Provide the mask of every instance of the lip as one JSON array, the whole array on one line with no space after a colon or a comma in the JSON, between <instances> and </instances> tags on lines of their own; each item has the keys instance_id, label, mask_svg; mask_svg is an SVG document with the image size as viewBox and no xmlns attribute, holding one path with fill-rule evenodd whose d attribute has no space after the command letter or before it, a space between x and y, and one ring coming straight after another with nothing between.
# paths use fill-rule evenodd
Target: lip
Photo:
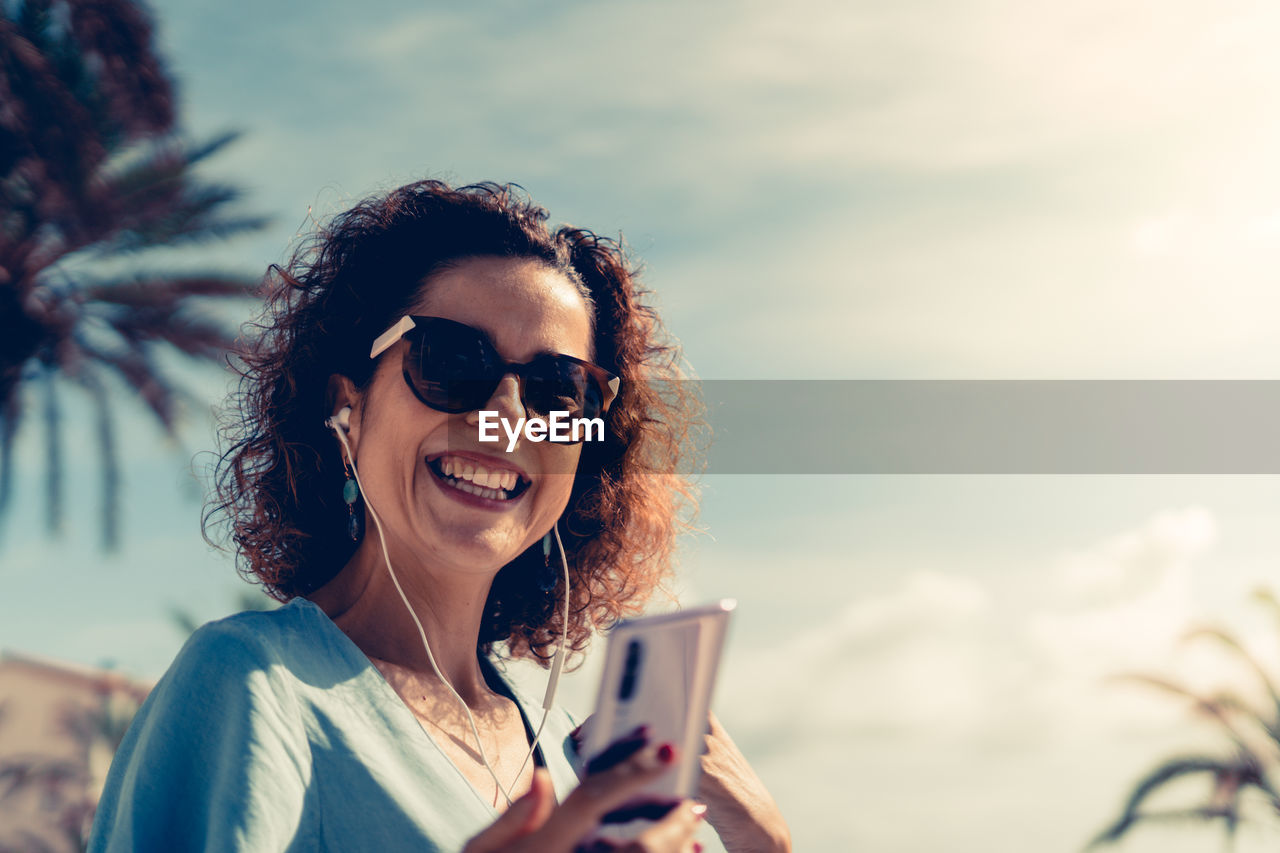
<instances>
[{"instance_id":1,"label":"lip","mask_svg":"<svg viewBox=\"0 0 1280 853\"><path fill-rule=\"evenodd\" d=\"M494 470L507 471L515 473L524 481L531 482L532 478L521 468L503 459L485 454L468 451L447 450L431 454L425 457L426 461L433 462L444 456L452 456L467 459Z\"/></svg>"}]
</instances>

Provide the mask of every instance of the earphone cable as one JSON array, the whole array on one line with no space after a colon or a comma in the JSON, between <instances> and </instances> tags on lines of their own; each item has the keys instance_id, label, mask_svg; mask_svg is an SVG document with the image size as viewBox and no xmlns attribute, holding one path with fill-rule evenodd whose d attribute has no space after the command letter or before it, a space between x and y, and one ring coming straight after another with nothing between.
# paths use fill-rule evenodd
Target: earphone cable
<instances>
[{"instance_id":1,"label":"earphone cable","mask_svg":"<svg viewBox=\"0 0 1280 853\"><path fill-rule=\"evenodd\" d=\"M341 429L335 429L347 453L356 483L365 499L366 506L378 532L383 557L393 584L415 625L430 663L435 674L457 700L462 707L476 741L481 760L509 805L512 801L508 789L503 786L488 759L473 717L467 704L440 670L432 653L426 636L425 629L403 590L391 563L380 518L370 502L359 473L355 459L345 435Z\"/></svg>"},{"instance_id":2,"label":"earphone cable","mask_svg":"<svg viewBox=\"0 0 1280 853\"><path fill-rule=\"evenodd\" d=\"M537 747L544 727L554 703L554 698L558 688L558 682L567 650L567 638L570 579L566 555L556 522L552 528L560 557L565 588L562 613L562 639L553 662L547 690L543 703L543 714L529 751L516 774L517 781Z\"/></svg>"},{"instance_id":3,"label":"earphone cable","mask_svg":"<svg viewBox=\"0 0 1280 853\"><path fill-rule=\"evenodd\" d=\"M474 736L482 762L509 806L512 802L510 789L503 785L487 756L469 706L439 669L426 636L425 629L405 593L392 566L380 518L369 500L359 473L355 458L343 429L329 421L346 452L356 484L365 498L365 504L378 532L381 549L389 575L398 594L415 625L433 671L462 707ZM543 704L544 713L529 749L512 783L518 782L522 772L535 751L552 706L565 656L567 643L569 576L566 556L557 525L552 525L561 560L565 587L563 610L562 639L556 655Z\"/></svg>"}]
</instances>

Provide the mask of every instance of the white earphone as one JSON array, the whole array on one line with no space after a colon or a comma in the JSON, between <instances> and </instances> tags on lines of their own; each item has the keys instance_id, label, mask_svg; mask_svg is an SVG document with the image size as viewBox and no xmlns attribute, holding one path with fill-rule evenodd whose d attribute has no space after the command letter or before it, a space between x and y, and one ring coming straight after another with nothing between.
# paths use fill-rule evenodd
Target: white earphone
<instances>
[{"instance_id":1,"label":"white earphone","mask_svg":"<svg viewBox=\"0 0 1280 853\"><path fill-rule=\"evenodd\" d=\"M462 706L476 740L478 751L482 761L509 806L512 802L510 789L502 784L487 757L472 715L467 704L440 670L431 651L424 628L416 612L410 604L392 567L380 519L368 498L346 435L350 428L351 406L346 406L324 421L325 428L333 430L346 452L354 478L377 530L384 559L390 577L402 601L415 624L432 669ZM566 653L569 605L569 589L570 581L566 555L557 524L553 524L552 532L559 551L565 587L562 616L562 636L553 662L543 705L544 713L529 749L513 781L517 781L536 749L554 701ZM544 537L543 547L544 557L549 557L550 542Z\"/></svg>"},{"instance_id":2,"label":"white earphone","mask_svg":"<svg viewBox=\"0 0 1280 853\"><path fill-rule=\"evenodd\" d=\"M348 432L350 428L350 415L352 410L350 406L345 406L335 414L325 420L324 424L326 428L335 430L341 428L343 433Z\"/></svg>"}]
</instances>

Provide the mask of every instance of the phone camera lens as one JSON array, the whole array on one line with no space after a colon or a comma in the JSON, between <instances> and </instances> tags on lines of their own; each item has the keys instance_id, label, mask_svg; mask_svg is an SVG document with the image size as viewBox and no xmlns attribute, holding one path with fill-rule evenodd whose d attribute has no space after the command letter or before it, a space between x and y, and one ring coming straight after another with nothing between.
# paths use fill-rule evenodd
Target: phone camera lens
<instances>
[{"instance_id":1,"label":"phone camera lens","mask_svg":"<svg viewBox=\"0 0 1280 853\"><path fill-rule=\"evenodd\" d=\"M625 659L623 676L620 682L618 698L621 701L628 701L634 696L638 679L639 667L642 656L642 646L638 640L631 640L628 645Z\"/></svg>"}]
</instances>

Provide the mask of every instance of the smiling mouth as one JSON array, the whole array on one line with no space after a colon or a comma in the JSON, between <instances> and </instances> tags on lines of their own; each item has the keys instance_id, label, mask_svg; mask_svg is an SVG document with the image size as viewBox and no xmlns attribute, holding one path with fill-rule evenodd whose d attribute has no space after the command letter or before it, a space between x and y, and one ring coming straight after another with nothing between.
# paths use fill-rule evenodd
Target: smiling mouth
<instances>
[{"instance_id":1,"label":"smiling mouth","mask_svg":"<svg viewBox=\"0 0 1280 853\"><path fill-rule=\"evenodd\" d=\"M458 491L489 500L508 501L519 497L530 487L531 481L518 473L507 469L489 468L472 459L443 454L435 458L426 460L427 466L441 483Z\"/></svg>"}]
</instances>

